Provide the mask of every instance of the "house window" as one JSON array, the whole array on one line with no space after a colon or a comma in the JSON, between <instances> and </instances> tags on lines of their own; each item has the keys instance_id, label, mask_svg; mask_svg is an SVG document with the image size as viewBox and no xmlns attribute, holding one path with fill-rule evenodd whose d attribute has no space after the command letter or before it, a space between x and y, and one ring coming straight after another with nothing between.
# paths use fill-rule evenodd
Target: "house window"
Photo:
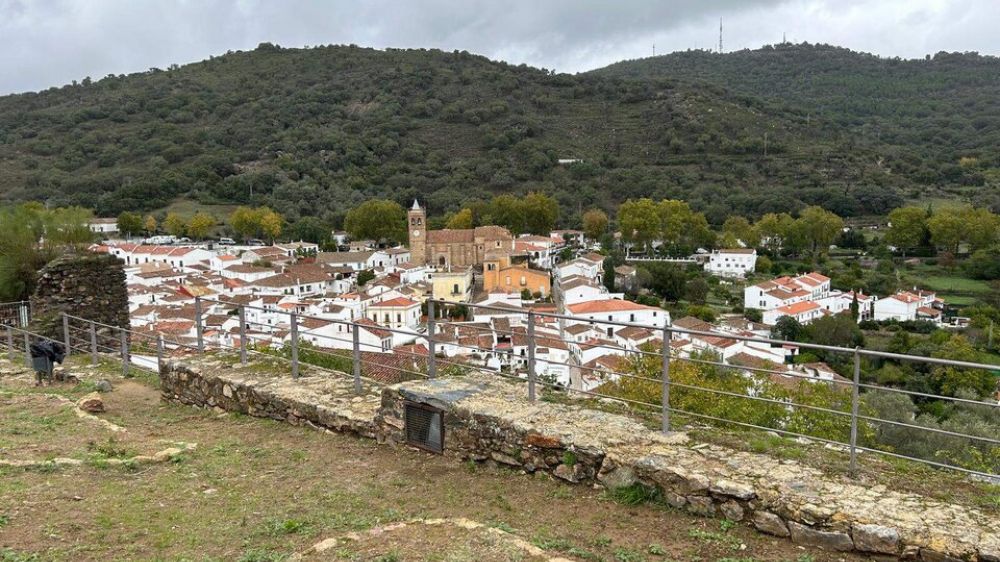
<instances>
[{"instance_id":1,"label":"house window","mask_svg":"<svg viewBox=\"0 0 1000 562\"><path fill-rule=\"evenodd\" d=\"M455 295L456 295L460 294L459 287L458 283L453 285L453 290L452 294Z\"/></svg>"}]
</instances>

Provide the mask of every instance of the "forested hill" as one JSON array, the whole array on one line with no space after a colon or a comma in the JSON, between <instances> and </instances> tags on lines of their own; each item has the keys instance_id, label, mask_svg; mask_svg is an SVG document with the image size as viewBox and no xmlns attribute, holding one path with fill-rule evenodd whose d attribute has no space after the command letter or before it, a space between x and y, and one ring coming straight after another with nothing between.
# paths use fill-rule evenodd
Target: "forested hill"
<instances>
[{"instance_id":1,"label":"forested hill","mask_svg":"<svg viewBox=\"0 0 1000 562\"><path fill-rule=\"evenodd\" d=\"M190 65L83 82L41 92L0 97L0 201L39 199L54 205L77 204L95 208L101 216L125 210L154 210L179 197L203 202L269 204L292 219L312 214L331 221L364 199L385 196L404 203L419 196L435 215L459 208L463 201L504 192L544 191L558 197L566 224L572 224L579 210L642 196L686 199L718 224L732 211L753 216L769 211L794 211L807 204L819 204L844 216L882 212L901 203L901 197L967 182L972 168L953 176L926 166L922 154L901 146L873 143L855 134L858 123L770 99L763 93L739 93L685 77L632 78L591 74L573 76L495 62L473 54L420 50L376 50L344 46L289 50L265 43L251 52L235 52ZM950 135L943 116L934 135ZM582 163L559 164L558 159L582 159ZM994 130L992 120L979 133Z\"/></svg>"},{"instance_id":2,"label":"forested hill","mask_svg":"<svg viewBox=\"0 0 1000 562\"><path fill-rule=\"evenodd\" d=\"M685 81L696 80L715 85L724 85L733 92L779 103L787 111L801 112L824 121L851 137L856 145L868 147L879 153L906 154L894 166L894 170L921 184L981 186L991 182L992 189L968 189L980 202L1000 208L998 146L1000 142L1000 58L972 53L941 53L921 59L884 58L833 46L785 43L760 49L724 53L696 50L613 64L590 74L644 80L668 77Z\"/></svg>"}]
</instances>

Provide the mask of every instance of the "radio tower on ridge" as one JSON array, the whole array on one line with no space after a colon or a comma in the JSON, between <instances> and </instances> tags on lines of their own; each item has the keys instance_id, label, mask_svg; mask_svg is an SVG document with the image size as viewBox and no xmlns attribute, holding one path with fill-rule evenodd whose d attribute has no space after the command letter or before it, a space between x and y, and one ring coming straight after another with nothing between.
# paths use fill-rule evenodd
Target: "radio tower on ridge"
<instances>
[{"instance_id":1,"label":"radio tower on ridge","mask_svg":"<svg viewBox=\"0 0 1000 562\"><path fill-rule=\"evenodd\" d=\"M720 16L719 37L719 42L718 47L720 55L723 51L723 22L721 17Z\"/></svg>"}]
</instances>

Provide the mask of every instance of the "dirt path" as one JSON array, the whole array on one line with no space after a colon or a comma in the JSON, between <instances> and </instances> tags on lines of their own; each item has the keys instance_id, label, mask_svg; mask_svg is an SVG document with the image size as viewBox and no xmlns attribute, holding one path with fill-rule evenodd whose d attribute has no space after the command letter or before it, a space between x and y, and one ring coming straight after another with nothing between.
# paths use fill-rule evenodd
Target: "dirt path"
<instances>
[{"instance_id":1,"label":"dirt path","mask_svg":"<svg viewBox=\"0 0 1000 562\"><path fill-rule=\"evenodd\" d=\"M393 449L367 441L276 422L161 403L157 390L142 382L117 380L114 391L104 396L108 411L104 418L127 428L131 439L194 442L199 446L170 462L138 467L102 468L88 465L51 471L0 469L0 561L6 548L18 553L38 553L43 560L283 560L324 540L417 519L462 518L501 530L544 551L543 557L528 553L486 531L408 528L397 534L377 533L312 559L381 560L536 560L552 558L630 562L665 560L784 560L788 561L861 560L849 555L803 550L787 541L766 537L747 528L695 517L657 505L625 506L605 498L601 492L487 466L477 466L408 449ZM8 428L8 412L0 410L0 434ZM17 394L21 389L7 385L0 378L0 390Z\"/></svg>"}]
</instances>

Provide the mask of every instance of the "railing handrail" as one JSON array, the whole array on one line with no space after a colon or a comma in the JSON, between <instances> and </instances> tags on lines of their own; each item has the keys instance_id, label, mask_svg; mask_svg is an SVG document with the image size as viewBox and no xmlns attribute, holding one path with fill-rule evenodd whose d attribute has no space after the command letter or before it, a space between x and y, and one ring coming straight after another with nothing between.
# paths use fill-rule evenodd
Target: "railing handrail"
<instances>
[{"instance_id":1,"label":"railing handrail","mask_svg":"<svg viewBox=\"0 0 1000 562\"><path fill-rule=\"evenodd\" d=\"M534 311L535 315L576 322L638 328L655 331L667 328L669 332L708 337L723 337L740 341L785 346L791 346L829 352L849 354L859 353L864 356L910 361L977 369L1000 371L1000 364L989 364L902 354L873 350L849 348L804 342L800 342L753 336L747 336L725 332L713 332L676 327L671 324L654 328L646 324L612 320L592 319L557 313ZM471 308L481 308L514 314L525 314L532 309L514 310L508 307L470 303L460 303L464 306ZM453 305L456 303L434 299L427 299L443 305ZM669 311L661 309L665 314Z\"/></svg>"},{"instance_id":2,"label":"railing handrail","mask_svg":"<svg viewBox=\"0 0 1000 562\"><path fill-rule=\"evenodd\" d=\"M807 437L849 448L853 473L857 451L890 453L858 444L858 421L868 424L882 424L997 445L1000 440L991 436L973 435L936 427L926 427L904 421L885 420L859 411L861 389L871 392L886 391L933 399L996 407L998 403L924 393L860 382L861 357L888 359L999 372L1000 365L789 341L753 335L700 330L677 327L665 322L663 326L583 317L508 305L460 303L439 299L427 299L427 329L399 329L372 323L363 313L349 320L299 312L297 307L290 309L272 308L213 298L197 297L195 322L197 329L196 344L184 344L178 338L170 345L200 353L205 350L204 329L205 304L235 309L239 315L239 343L211 340L214 349L239 351L241 363L247 363L248 355L270 357L292 363L292 378L299 378L299 363L307 363L322 372L342 372L314 363L320 359L301 360L299 347L304 336L320 344L312 349L319 354L351 361L356 392L362 392L361 379L376 382L360 373L365 365L431 378L436 377L438 364L480 370L527 383L528 399L535 400L535 384L589 396L614 400L636 407L660 410L663 431L670 431L670 413ZM792 371L730 364L721 358L684 356L669 346L675 335L723 338L778 347L790 346L841 354L854 359L853 378L830 379ZM782 423L777 427L760 426L733 419L682 410L670 404L671 387L783 406L791 411L799 408L850 419L850 441L846 442L789 432ZM670 364L676 361L710 365L741 372L756 372L849 387L852 391L849 409L804 403L778 395L761 395L748 388L737 391L671 380ZM596 369L583 364L572 352L573 339L566 340L565 321L594 325L642 328L662 338L663 347L660 351L604 345L627 357L663 357L660 378L618 367ZM505 332L492 325L471 327L485 333L505 333L510 337L524 337L523 355L513 353L513 349L497 349L495 338L488 341L452 339L438 332L439 325L460 327L470 325L437 317L444 308L457 305L473 310L490 310L528 322ZM156 340L160 360L167 340L162 333L138 331L132 328L112 325L64 313L63 329L67 352L79 350L72 342L73 335L88 329L71 326L70 321L80 321L89 326L91 349L96 361L98 347L95 334L98 326L118 332L124 372L130 359L127 333L146 340ZM657 404L596 392L595 374L601 377L598 382L628 378L662 384L662 397ZM411 341L426 341L427 354L395 349L386 349L373 343L360 343L359 328L372 328L391 334L402 334ZM279 319L276 325L246 319L248 309L278 316L288 315L290 332L287 336L274 334L286 324ZM891 452L894 456L996 479L996 474ZM304 319L349 327L347 332L327 335L301 325ZM383 363L378 359L384 353L426 358L426 373L419 363ZM569 354L566 361L547 355L536 357L539 349L551 346L554 340L561 342ZM255 342L264 341L268 346L276 337L280 346L291 345L290 357L257 349ZM492 356L499 360L499 370L485 363L479 366L462 358L472 356L463 349L484 354L483 361ZM543 372L569 374L569 383L553 384L537 377L540 365ZM20 327L0 324L0 328L54 341L58 340ZM573 382L574 371L592 373L582 385ZM455 346L442 355L440 345Z\"/></svg>"}]
</instances>

